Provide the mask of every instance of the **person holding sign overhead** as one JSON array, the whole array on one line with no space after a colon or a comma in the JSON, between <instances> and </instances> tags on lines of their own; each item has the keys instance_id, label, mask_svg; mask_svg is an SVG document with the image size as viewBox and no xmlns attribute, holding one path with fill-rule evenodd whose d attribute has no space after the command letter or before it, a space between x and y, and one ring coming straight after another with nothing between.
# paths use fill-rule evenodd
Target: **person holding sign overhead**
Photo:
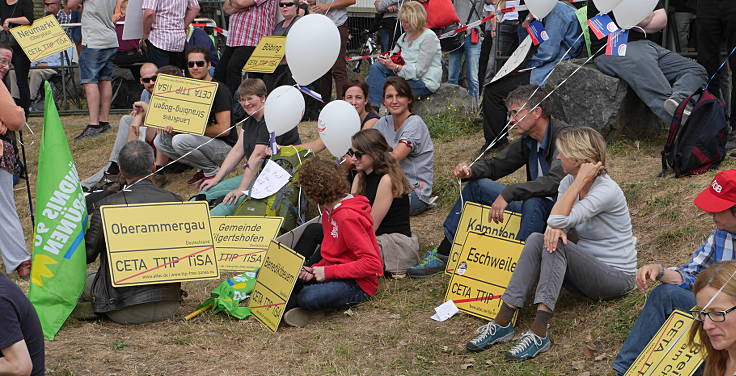
<instances>
[{"instance_id":1,"label":"person holding sign overhead","mask_svg":"<svg viewBox=\"0 0 736 376\"><path fill-rule=\"evenodd\" d=\"M135 324L165 320L174 316L179 308L181 297L181 283L170 283L113 288L111 282L109 268L118 266L110 265L107 258L105 240L100 211L100 207L104 205L164 202L179 202L183 200L178 195L158 188L146 177L153 171L154 165L153 149L143 141L136 140L130 142L123 147L119 155L120 172L125 179L127 186L121 191L106 197L95 204L88 229L85 234L85 241L88 265L100 257L100 265L97 271L88 273L87 283L77 308L76 316L84 318L85 311L90 309L96 314L102 314L114 321L123 324Z\"/></svg>"},{"instance_id":2,"label":"person holding sign overhead","mask_svg":"<svg viewBox=\"0 0 736 376\"><path fill-rule=\"evenodd\" d=\"M208 123L203 136L188 134L178 134L169 127L159 134L154 141L156 148L173 160L179 160L180 163L194 167L197 171L193 177L186 182L189 184L197 184L203 179L216 176L219 170L220 163L224 161L237 139L237 132L231 128L231 117L232 99L229 90L223 83L219 83L211 108ZM211 64L211 58L208 49L201 46L192 46L186 53L188 72L192 78L204 81L212 81L209 71Z\"/></svg>"},{"instance_id":3,"label":"person holding sign overhead","mask_svg":"<svg viewBox=\"0 0 736 376\"><path fill-rule=\"evenodd\" d=\"M322 259L311 266L303 267L284 316L285 323L291 326L302 327L323 315L323 311L343 308L364 302L376 293L378 288L378 277L383 275L384 270L379 247L376 239L370 205L366 197L349 194L347 181L335 163L314 158L304 163L300 172L299 182L306 196L323 208L321 221L324 235L321 250Z\"/></svg>"},{"instance_id":4,"label":"person holding sign overhead","mask_svg":"<svg viewBox=\"0 0 736 376\"><path fill-rule=\"evenodd\" d=\"M482 351L495 344L512 340L515 332L512 322L513 315L524 305L531 290L537 282L533 303L538 307L530 332L523 333L517 345L505 353L505 358L511 360L528 360L549 349L551 344L548 326L564 281L567 288L593 300L611 299L623 296L634 288L636 267L636 252L628 206L623 192L618 185L606 172L606 145L602 136L591 127L577 127L563 130L557 139L557 157L567 175L560 181L558 198L551 211L544 234L534 233L529 236L507 288L501 298L503 302L496 318L476 331L480 334L465 346L471 352Z\"/></svg>"},{"instance_id":5,"label":"person holding sign overhead","mask_svg":"<svg viewBox=\"0 0 736 376\"><path fill-rule=\"evenodd\" d=\"M243 192L250 188L258 173L263 162L268 155L270 140L269 133L266 125L263 111L266 98L266 88L264 82L260 79L245 79L237 89L236 94L242 107L248 116L242 124L242 131L237 133L238 137L237 141L225 158L220 169L213 177L204 180L200 185L199 189L205 191L211 189L227 191L221 204L212 209L211 216L222 216L231 215L242 200L246 197ZM299 144L300 140L297 127L276 138L277 144L285 146ZM238 176L222 181L236 166L244 158L246 159L242 177Z\"/></svg>"},{"instance_id":6,"label":"person holding sign overhead","mask_svg":"<svg viewBox=\"0 0 736 376\"><path fill-rule=\"evenodd\" d=\"M702 376L731 376L736 374L736 313L732 313L736 308L736 261L731 260L721 262L713 265L704 270L698 277L693 287L697 306L690 311L696 321L691 332L691 338L698 336L706 351L704 371Z\"/></svg>"},{"instance_id":7,"label":"person holding sign overhead","mask_svg":"<svg viewBox=\"0 0 736 376\"><path fill-rule=\"evenodd\" d=\"M716 228L701 247L695 251L688 262L682 266L666 268L661 264L655 263L642 266L637 273L636 282L639 289L644 292L650 282L661 282L648 295L643 309L611 366L618 374L624 374L674 310L689 311L696 303L692 290L695 280L702 271L716 263L735 259L734 250L736 246L736 169L718 172L708 187L695 198L694 203L698 208L711 215Z\"/></svg>"}]
</instances>

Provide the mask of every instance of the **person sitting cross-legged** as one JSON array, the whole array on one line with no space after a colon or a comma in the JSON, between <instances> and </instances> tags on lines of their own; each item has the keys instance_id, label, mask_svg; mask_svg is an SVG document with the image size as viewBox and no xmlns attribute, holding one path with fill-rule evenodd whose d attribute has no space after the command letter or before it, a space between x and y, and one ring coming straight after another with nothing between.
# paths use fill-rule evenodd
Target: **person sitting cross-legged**
<instances>
[{"instance_id":1,"label":"person sitting cross-legged","mask_svg":"<svg viewBox=\"0 0 736 376\"><path fill-rule=\"evenodd\" d=\"M423 278L444 270L461 215L464 200L491 206L489 220L500 224L504 219L504 210L522 213L521 226L516 236L517 240L525 240L532 232L544 232L546 220L553 205L559 183L564 175L560 162L555 159L557 154L556 140L561 130L568 127L566 123L550 117L548 104L544 103L539 104L546 95L546 90L530 85L525 85L513 90L505 100L514 131L522 137L509 145L493 158L480 160L471 166L466 163L457 164L453 172L455 177L468 180L461 197L456 202L444 222L444 238L438 247L428 252L419 264L407 270L407 275L414 278ZM511 174L526 165L527 182L508 185L500 184L497 180Z\"/></svg>"},{"instance_id":2,"label":"person sitting cross-legged","mask_svg":"<svg viewBox=\"0 0 736 376\"><path fill-rule=\"evenodd\" d=\"M480 334L465 346L471 352L481 351L495 344L512 340L515 332L512 322L513 316L524 304L536 281L536 290L533 303L538 306L531 330L522 335L517 345L505 353L505 358L511 360L527 360L549 350L551 343L548 326L564 282L566 288L594 300L611 299L625 295L634 288L636 267L635 237L632 232L631 220L625 196L620 187L606 172L606 145L602 136L590 127L576 127L562 131L557 140L558 157L567 176L560 182L558 199L551 211L544 234L536 233L529 236L507 288L501 297L502 305L494 320L476 330Z\"/></svg>"}]
</instances>

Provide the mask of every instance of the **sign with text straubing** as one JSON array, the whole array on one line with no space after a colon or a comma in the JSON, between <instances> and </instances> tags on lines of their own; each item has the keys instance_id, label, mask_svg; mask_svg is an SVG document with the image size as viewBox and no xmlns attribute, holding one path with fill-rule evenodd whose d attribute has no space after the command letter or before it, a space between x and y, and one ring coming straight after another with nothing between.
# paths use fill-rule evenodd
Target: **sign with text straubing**
<instances>
[{"instance_id":1,"label":"sign with text straubing","mask_svg":"<svg viewBox=\"0 0 736 376\"><path fill-rule=\"evenodd\" d=\"M516 236L519 230L521 221L521 214L509 211L504 211L504 219L503 223L496 223L488 219L491 207L472 202L465 202L460 220L458 224L454 240L451 249L446 267L445 274L452 275L459 259L465 239L470 232L482 233L488 235L516 241Z\"/></svg>"},{"instance_id":2,"label":"sign with text straubing","mask_svg":"<svg viewBox=\"0 0 736 376\"><path fill-rule=\"evenodd\" d=\"M160 74L157 78L143 125L161 129L171 126L175 132L192 134L203 135L207 126L211 109L219 84L214 81L207 81L170 75Z\"/></svg>"},{"instance_id":3,"label":"sign with text straubing","mask_svg":"<svg viewBox=\"0 0 736 376\"><path fill-rule=\"evenodd\" d=\"M110 275L113 287L118 287L200 280L220 278L210 224L209 209L207 202L177 202L175 203L155 203L120 205L103 205L100 210L105 236Z\"/></svg>"},{"instance_id":4,"label":"sign with text straubing","mask_svg":"<svg viewBox=\"0 0 736 376\"><path fill-rule=\"evenodd\" d=\"M235 271L239 272L259 269L272 240L276 237L283 221L282 217L233 216L216 217L211 218L213 236L219 269L223 271Z\"/></svg>"},{"instance_id":5,"label":"sign with text straubing","mask_svg":"<svg viewBox=\"0 0 736 376\"><path fill-rule=\"evenodd\" d=\"M656 375L689 376L693 374L703 362L705 354L705 349L697 336L690 343L690 330L694 322L691 314L678 310L674 310L652 339L628 369L625 376L652 376Z\"/></svg>"},{"instance_id":6,"label":"sign with text straubing","mask_svg":"<svg viewBox=\"0 0 736 376\"><path fill-rule=\"evenodd\" d=\"M276 331L281 320L305 258L277 241L271 241L268 251L256 279L256 284L249 300L248 306L256 319L273 332Z\"/></svg>"},{"instance_id":7,"label":"sign with text straubing","mask_svg":"<svg viewBox=\"0 0 736 376\"><path fill-rule=\"evenodd\" d=\"M30 61L34 62L44 58L61 52L75 46L62 28L54 15L49 15L44 17L37 19L30 25L17 26L10 29L13 36L28 57Z\"/></svg>"},{"instance_id":8,"label":"sign with text straubing","mask_svg":"<svg viewBox=\"0 0 736 376\"><path fill-rule=\"evenodd\" d=\"M499 311L501 304L501 296L508 285L524 246L524 242L488 235L483 233L469 232L463 244L458 263L452 275L445 297L445 301L452 300L458 308L462 311L487 320L493 320Z\"/></svg>"}]
</instances>

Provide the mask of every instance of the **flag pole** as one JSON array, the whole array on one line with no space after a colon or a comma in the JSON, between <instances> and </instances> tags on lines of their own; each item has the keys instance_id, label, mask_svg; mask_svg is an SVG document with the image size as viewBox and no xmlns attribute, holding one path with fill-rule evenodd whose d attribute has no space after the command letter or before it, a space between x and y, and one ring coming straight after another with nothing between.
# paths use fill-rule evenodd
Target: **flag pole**
<instances>
[{"instance_id":1,"label":"flag pole","mask_svg":"<svg viewBox=\"0 0 736 376\"><path fill-rule=\"evenodd\" d=\"M35 228L35 214L32 200L30 183L29 170L26 157L25 145L23 140L22 131L19 129L18 134L21 147L22 161L23 162L25 179L28 202L30 212L30 216L32 224L32 228L36 229Z\"/></svg>"}]
</instances>

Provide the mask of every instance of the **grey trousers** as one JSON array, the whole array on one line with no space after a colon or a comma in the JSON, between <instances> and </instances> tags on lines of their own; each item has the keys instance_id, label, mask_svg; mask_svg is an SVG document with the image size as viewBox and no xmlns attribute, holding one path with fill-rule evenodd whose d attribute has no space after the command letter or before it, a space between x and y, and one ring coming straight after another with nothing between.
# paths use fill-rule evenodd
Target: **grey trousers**
<instances>
[{"instance_id":1,"label":"grey trousers","mask_svg":"<svg viewBox=\"0 0 736 376\"><path fill-rule=\"evenodd\" d=\"M115 322L122 324L138 324L161 321L172 318L177 312L180 305L180 301L161 301L155 302L139 304L126 307L119 310L104 313L108 318ZM86 282L85 287L75 312L74 316L80 319L93 319L91 304L92 296L92 284L97 274L97 271L88 271L88 276Z\"/></svg>"},{"instance_id":2,"label":"grey trousers","mask_svg":"<svg viewBox=\"0 0 736 376\"><path fill-rule=\"evenodd\" d=\"M187 134L179 134L173 135L161 133L155 138L154 143L158 151L162 152L172 159L176 160L191 151L191 153L182 158L180 162L203 171L205 176L210 177L214 176L219 171L219 167L232 147L220 139L213 139L209 137Z\"/></svg>"},{"instance_id":3,"label":"grey trousers","mask_svg":"<svg viewBox=\"0 0 736 376\"><path fill-rule=\"evenodd\" d=\"M15 204L13 190L13 175L5 170L0 170L0 224L0 252L6 272L10 274L15 271L20 264L25 261L32 258L26 251L23 230L20 223Z\"/></svg>"},{"instance_id":4,"label":"grey trousers","mask_svg":"<svg viewBox=\"0 0 736 376\"><path fill-rule=\"evenodd\" d=\"M533 304L543 304L554 310L562 285L593 300L603 300L615 298L625 295L634 288L635 280L635 274L628 274L603 263L569 240L567 245L559 244L557 251L550 253L544 248L544 235L540 233L533 233L528 238L510 282L502 297L503 301L515 307L522 307L534 284L538 281Z\"/></svg>"},{"instance_id":5,"label":"grey trousers","mask_svg":"<svg viewBox=\"0 0 736 376\"><path fill-rule=\"evenodd\" d=\"M641 40L628 43L626 56L599 55L595 60L596 66L604 73L618 77L625 81L654 114L668 124L672 121L672 117L662 108L666 99L673 98L679 102L692 94L699 88L705 85L707 78L706 69L696 62L664 48L653 42L645 40Z\"/></svg>"}]
</instances>

